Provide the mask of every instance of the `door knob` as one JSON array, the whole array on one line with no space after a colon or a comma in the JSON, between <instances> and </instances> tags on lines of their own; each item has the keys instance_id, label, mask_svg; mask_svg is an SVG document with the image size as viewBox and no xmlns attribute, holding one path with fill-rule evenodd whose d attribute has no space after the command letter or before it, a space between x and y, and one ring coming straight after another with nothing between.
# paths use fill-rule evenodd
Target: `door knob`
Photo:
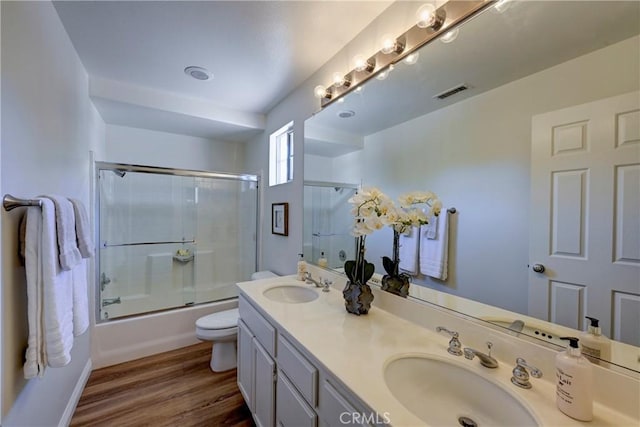
<instances>
[{"instance_id":1,"label":"door knob","mask_svg":"<svg viewBox=\"0 0 640 427\"><path fill-rule=\"evenodd\" d=\"M544 265L540 264L535 264L532 266L532 270L537 273L542 273L546 270L545 269Z\"/></svg>"}]
</instances>

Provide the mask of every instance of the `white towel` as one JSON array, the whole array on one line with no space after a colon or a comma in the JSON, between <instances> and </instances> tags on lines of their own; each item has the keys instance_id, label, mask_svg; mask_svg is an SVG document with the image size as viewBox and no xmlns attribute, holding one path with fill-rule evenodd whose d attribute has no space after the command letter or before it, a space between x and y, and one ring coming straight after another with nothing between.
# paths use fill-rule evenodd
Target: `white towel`
<instances>
[{"instance_id":1,"label":"white towel","mask_svg":"<svg viewBox=\"0 0 640 427\"><path fill-rule=\"evenodd\" d=\"M448 217L446 209L444 207L437 223L437 239L429 239L427 230L421 228L420 237L420 269L421 273L443 281L447 279L448 271Z\"/></svg>"},{"instance_id":2,"label":"white towel","mask_svg":"<svg viewBox=\"0 0 640 427\"><path fill-rule=\"evenodd\" d=\"M52 200L55 206L55 215L57 235L57 245L59 256L59 263L63 270L70 270L78 264L82 258L79 250L77 244L75 220L75 215L73 206L67 198L61 196L51 195L46 197Z\"/></svg>"},{"instance_id":3,"label":"white towel","mask_svg":"<svg viewBox=\"0 0 640 427\"><path fill-rule=\"evenodd\" d=\"M73 286L72 290L73 298L73 335L78 336L82 334L88 329L89 323L89 305L88 292L87 269L85 260L82 260L72 271L72 276Z\"/></svg>"},{"instance_id":4,"label":"white towel","mask_svg":"<svg viewBox=\"0 0 640 427\"><path fill-rule=\"evenodd\" d=\"M418 271L418 253L420 230L418 227L412 227L406 234L404 233L400 235L399 245L399 256L400 260L399 265L399 269L411 275L416 275Z\"/></svg>"},{"instance_id":5,"label":"white towel","mask_svg":"<svg viewBox=\"0 0 640 427\"><path fill-rule=\"evenodd\" d=\"M69 200L72 204L75 216L75 228L77 241L77 245L81 255L84 259L92 257L94 254L94 248L92 236L92 232L89 221L86 209L80 200L70 198Z\"/></svg>"},{"instance_id":6,"label":"white towel","mask_svg":"<svg viewBox=\"0 0 640 427\"><path fill-rule=\"evenodd\" d=\"M59 261L56 228L56 217L54 203L46 198L42 198L42 244L39 261L42 267L43 301L43 326L46 357L48 366L55 367L66 366L71 360L71 350L73 343L73 296L72 275L71 271L62 270Z\"/></svg>"},{"instance_id":7,"label":"white towel","mask_svg":"<svg viewBox=\"0 0 640 427\"><path fill-rule=\"evenodd\" d=\"M42 294L43 290L41 257L42 239L42 213L40 207L28 207L25 222L24 253L27 284L27 306L28 334L27 349L25 353L25 362L23 367L24 377L28 379L43 375L46 365L44 349Z\"/></svg>"},{"instance_id":8,"label":"white towel","mask_svg":"<svg viewBox=\"0 0 640 427\"><path fill-rule=\"evenodd\" d=\"M429 221L429 223L423 226L425 229L427 234L426 235L427 238L432 240L437 239L437 235L438 221L439 216L434 215Z\"/></svg>"}]
</instances>

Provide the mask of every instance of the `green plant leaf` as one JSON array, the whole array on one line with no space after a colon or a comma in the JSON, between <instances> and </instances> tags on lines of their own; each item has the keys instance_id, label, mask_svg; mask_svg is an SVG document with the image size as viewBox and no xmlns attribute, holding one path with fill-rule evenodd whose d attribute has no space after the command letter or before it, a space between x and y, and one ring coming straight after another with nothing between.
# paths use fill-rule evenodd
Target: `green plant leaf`
<instances>
[{"instance_id":1,"label":"green plant leaf","mask_svg":"<svg viewBox=\"0 0 640 427\"><path fill-rule=\"evenodd\" d=\"M344 267L345 273L351 282L355 282L356 272L356 264L354 260L349 260L345 262Z\"/></svg>"},{"instance_id":2,"label":"green plant leaf","mask_svg":"<svg viewBox=\"0 0 640 427\"><path fill-rule=\"evenodd\" d=\"M361 283L365 284L373 275L375 271L375 267L374 264L370 263L365 260L364 273L363 282Z\"/></svg>"},{"instance_id":3,"label":"green plant leaf","mask_svg":"<svg viewBox=\"0 0 640 427\"><path fill-rule=\"evenodd\" d=\"M383 266L388 275L392 276L393 274L394 276L396 266L392 259L386 256L382 256Z\"/></svg>"}]
</instances>

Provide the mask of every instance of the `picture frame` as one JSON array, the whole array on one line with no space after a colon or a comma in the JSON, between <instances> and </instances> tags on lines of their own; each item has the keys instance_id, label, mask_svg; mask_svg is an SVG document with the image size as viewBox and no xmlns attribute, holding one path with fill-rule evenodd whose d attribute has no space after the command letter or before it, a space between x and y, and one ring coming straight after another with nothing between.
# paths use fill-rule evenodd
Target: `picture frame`
<instances>
[{"instance_id":1,"label":"picture frame","mask_svg":"<svg viewBox=\"0 0 640 427\"><path fill-rule=\"evenodd\" d=\"M272 203L272 234L286 236L288 236L288 203Z\"/></svg>"}]
</instances>

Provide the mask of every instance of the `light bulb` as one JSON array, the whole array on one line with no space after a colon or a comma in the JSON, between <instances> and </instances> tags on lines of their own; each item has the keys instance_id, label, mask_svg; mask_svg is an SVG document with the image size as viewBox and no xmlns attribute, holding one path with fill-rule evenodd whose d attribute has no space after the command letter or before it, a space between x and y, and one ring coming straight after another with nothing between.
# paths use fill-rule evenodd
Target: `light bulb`
<instances>
[{"instance_id":1,"label":"light bulb","mask_svg":"<svg viewBox=\"0 0 640 427\"><path fill-rule=\"evenodd\" d=\"M405 57L404 62L409 65L413 65L414 64L418 61L419 57L419 52L415 52Z\"/></svg>"},{"instance_id":2,"label":"light bulb","mask_svg":"<svg viewBox=\"0 0 640 427\"><path fill-rule=\"evenodd\" d=\"M359 94L363 92L363 86L361 86L357 87L354 91L354 93L355 93Z\"/></svg>"},{"instance_id":3,"label":"light bulb","mask_svg":"<svg viewBox=\"0 0 640 427\"><path fill-rule=\"evenodd\" d=\"M382 36L381 42L382 48L381 47L381 52L385 54L389 54L395 51L396 49L396 40L390 34L386 34Z\"/></svg>"},{"instance_id":4,"label":"light bulb","mask_svg":"<svg viewBox=\"0 0 640 427\"><path fill-rule=\"evenodd\" d=\"M343 85L345 81L344 76L343 74L339 72L335 72L332 77L333 79L333 84L335 87L339 87Z\"/></svg>"},{"instance_id":5,"label":"light bulb","mask_svg":"<svg viewBox=\"0 0 640 427\"><path fill-rule=\"evenodd\" d=\"M324 86L320 85L319 85L314 88L314 96L317 98L321 99L327 97L328 93L327 89Z\"/></svg>"},{"instance_id":6,"label":"light bulb","mask_svg":"<svg viewBox=\"0 0 640 427\"><path fill-rule=\"evenodd\" d=\"M423 5L417 10L416 14L417 20L418 18L417 25L418 27L423 28L431 27L435 23L436 19L436 12L435 14L436 9L433 4L428 3Z\"/></svg>"},{"instance_id":7,"label":"light bulb","mask_svg":"<svg viewBox=\"0 0 640 427\"><path fill-rule=\"evenodd\" d=\"M359 54L355 56L354 55L353 61L354 65L354 69L359 72L364 71L367 67L367 61L364 55L360 54Z\"/></svg>"},{"instance_id":8,"label":"light bulb","mask_svg":"<svg viewBox=\"0 0 640 427\"><path fill-rule=\"evenodd\" d=\"M457 37L459 33L459 28L454 28L454 29L447 32L442 36L441 35L440 40L444 43L449 43L455 40Z\"/></svg>"},{"instance_id":9,"label":"light bulb","mask_svg":"<svg viewBox=\"0 0 640 427\"><path fill-rule=\"evenodd\" d=\"M389 70L385 70L377 75L376 78L378 80L384 80L388 77L389 73Z\"/></svg>"}]
</instances>

